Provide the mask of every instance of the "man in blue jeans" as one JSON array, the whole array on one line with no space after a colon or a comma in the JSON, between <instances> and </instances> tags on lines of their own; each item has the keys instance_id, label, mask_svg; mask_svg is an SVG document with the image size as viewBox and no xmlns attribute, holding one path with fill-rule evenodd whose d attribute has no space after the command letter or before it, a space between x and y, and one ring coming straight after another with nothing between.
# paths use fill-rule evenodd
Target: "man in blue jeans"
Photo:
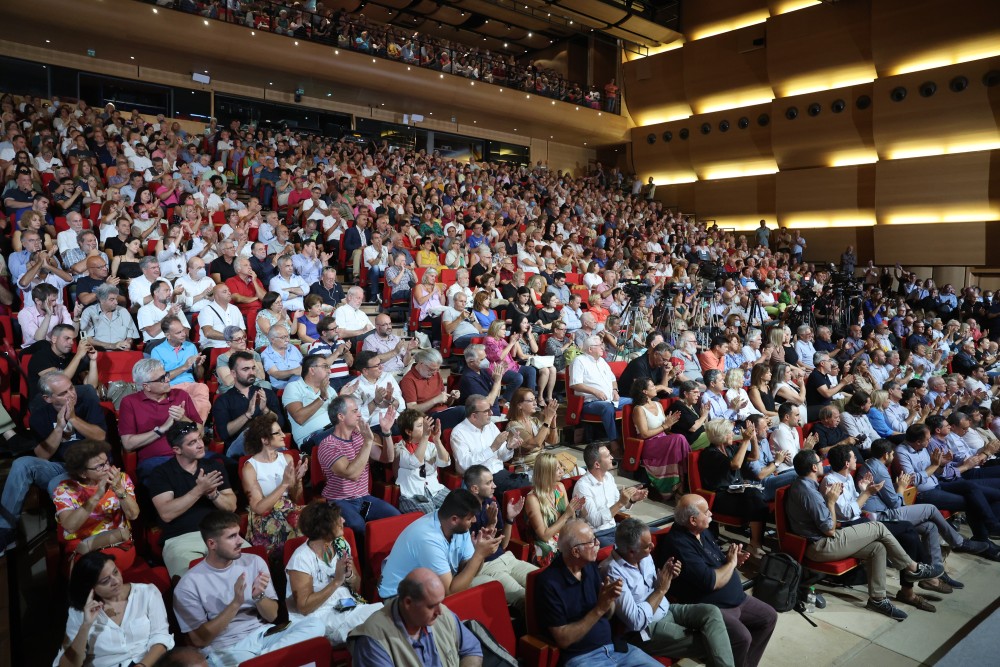
<instances>
[{"instance_id":1,"label":"man in blue jeans","mask_svg":"<svg viewBox=\"0 0 1000 667\"><path fill-rule=\"evenodd\" d=\"M616 410L632 402L631 398L623 398L619 395L617 379L604 357L605 347L602 337L596 335L585 338L582 353L573 362L569 374L572 390L584 398L583 414L597 415L601 418L609 441L617 441Z\"/></svg>"},{"instance_id":2,"label":"man in blue jeans","mask_svg":"<svg viewBox=\"0 0 1000 667\"><path fill-rule=\"evenodd\" d=\"M535 601L538 607L538 618L543 619L561 654L561 664L565 667L636 667L655 666L659 663L640 649L621 640L614 639L609 618L624 587L621 579L602 579L596 563L599 543L591 527L584 521L572 518L560 532L558 553L551 564L537 576Z\"/></svg>"},{"instance_id":3,"label":"man in blue jeans","mask_svg":"<svg viewBox=\"0 0 1000 667\"><path fill-rule=\"evenodd\" d=\"M339 507L346 525L352 529L361 549L367 520L374 520L399 515L399 511L388 503L369 494L370 482L370 460L374 459L389 464L393 462L394 452L391 436L376 436L361 415L357 401L351 396L339 396L331 402L328 411L333 430L318 446L318 458L326 479L322 495L329 502ZM378 421L383 433L390 434L396 415L395 407L391 405Z\"/></svg>"},{"instance_id":4,"label":"man in blue jeans","mask_svg":"<svg viewBox=\"0 0 1000 667\"><path fill-rule=\"evenodd\" d=\"M74 444L86 439L101 440L106 439L106 421L96 391L89 385L74 386L69 376L57 369L41 373L38 382L39 392L32 401L30 407L30 426L38 441L32 456L22 456L15 459L3 489L0 505L0 555L15 545L15 535L26 495L31 484L46 490L50 498L56 486L67 476L61 461L67 449Z\"/></svg>"}]
</instances>

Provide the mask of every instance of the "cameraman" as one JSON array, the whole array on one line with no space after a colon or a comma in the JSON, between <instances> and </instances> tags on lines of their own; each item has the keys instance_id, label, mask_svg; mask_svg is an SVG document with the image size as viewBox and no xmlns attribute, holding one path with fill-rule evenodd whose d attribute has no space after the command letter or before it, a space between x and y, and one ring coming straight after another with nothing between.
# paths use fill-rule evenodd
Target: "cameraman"
<instances>
[{"instance_id":1,"label":"cameraman","mask_svg":"<svg viewBox=\"0 0 1000 667\"><path fill-rule=\"evenodd\" d=\"M865 325L873 328L879 325L883 320L887 318L888 310L888 305L886 300L883 296L881 289L875 288L871 290L868 298L863 301L862 305Z\"/></svg>"}]
</instances>

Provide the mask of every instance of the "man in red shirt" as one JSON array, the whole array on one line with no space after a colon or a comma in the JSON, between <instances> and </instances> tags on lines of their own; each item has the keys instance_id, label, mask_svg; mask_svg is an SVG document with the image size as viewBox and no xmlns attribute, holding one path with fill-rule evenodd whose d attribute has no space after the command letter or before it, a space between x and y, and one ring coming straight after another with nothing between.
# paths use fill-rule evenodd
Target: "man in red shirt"
<instances>
[{"instance_id":1,"label":"man in red shirt","mask_svg":"<svg viewBox=\"0 0 1000 667\"><path fill-rule=\"evenodd\" d=\"M166 431L177 421L189 421L201 426L202 420L189 394L181 389L171 387L169 377L160 361L153 359L144 359L136 363L133 369L133 380L142 390L123 398L119 410L119 431L124 449L130 452L138 450L139 462L137 472L141 482L145 484L150 474L155 467L171 459L175 454L165 438Z\"/></svg>"},{"instance_id":2,"label":"man in red shirt","mask_svg":"<svg viewBox=\"0 0 1000 667\"><path fill-rule=\"evenodd\" d=\"M459 397L459 391L445 392L443 381L439 371L443 360L439 351L434 349L426 349L414 352L414 365L403 377L400 382L400 387L407 409L415 409L441 421L442 431L450 429L463 421L466 416L464 406L452 406Z\"/></svg>"},{"instance_id":3,"label":"man in red shirt","mask_svg":"<svg viewBox=\"0 0 1000 667\"><path fill-rule=\"evenodd\" d=\"M234 268L237 274L225 281L225 285L229 288L232 294L232 301L240 311L249 329L251 321L255 321L257 311L261 309L261 299L265 296L266 291L252 269L249 260L243 257L238 257L234 262Z\"/></svg>"}]
</instances>

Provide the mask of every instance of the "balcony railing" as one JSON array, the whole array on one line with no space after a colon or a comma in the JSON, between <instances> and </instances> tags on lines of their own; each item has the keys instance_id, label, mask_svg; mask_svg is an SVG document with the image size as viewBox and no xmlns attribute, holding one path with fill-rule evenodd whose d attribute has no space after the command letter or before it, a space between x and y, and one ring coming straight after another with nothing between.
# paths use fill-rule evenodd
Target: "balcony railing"
<instances>
[{"instance_id":1,"label":"balcony railing","mask_svg":"<svg viewBox=\"0 0 1000 667\"><path fill-rule=\"evenodd\" d=\"M323 44L482 82L523 91L574 105L619 114L618 99L603 99L604 91L595 87L568 81L557 72L517 61L513 54L493 53L475 46L461 45L422 35L400 27L376 23L329 9L322 14L314 13L280 3L267 1L215 0L204 2L193 0L138 0L145 3L201 16L206 19L241 25L247 28Z\"/></svg>"}]
</instances>

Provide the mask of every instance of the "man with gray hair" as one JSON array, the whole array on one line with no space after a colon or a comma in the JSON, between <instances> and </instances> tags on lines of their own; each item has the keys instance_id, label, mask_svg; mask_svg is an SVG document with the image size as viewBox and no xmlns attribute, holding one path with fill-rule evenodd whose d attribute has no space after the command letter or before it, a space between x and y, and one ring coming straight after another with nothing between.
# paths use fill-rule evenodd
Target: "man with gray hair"
<instances>
[{"instance_id":1,"label":"man with gray hair","mask_svg":"<svg viewBox=\"0 0 1000 667\"><path fill-rule=\"evenodd\" d=\"M485 346L481 344L467 346L463 354L466 365L459 382L459 400L465 402L473 395L479 394L485 396L492 407L493 414L498 416L502 413L499 401L502 386L504 400L510 401L514 391L521 386L523 379L520 373L505 370L505 365L498 363L490 364L486 357Z\"/></svg>"},{"instance_id":2,"label":"man with gray hair","mask_svg":"<svg viewBox=\"0 0 1000 667\"><path fill-rule=\"evenodd\" d=\"M465 294L467 298L467 303L472 303L473 299L473 293L469 286L470 282L470 276L468 268L459 268L456 272L456 282L448 288L446 294L448 306L454 307L454 297L457 293L461 292Z\"/></svg>"},{"instance_id":3,"label":"man with gray hair","mask_svg":"<svg viewBox=\"0 0 1000 667\"><path fill-rule=\"evenodd\" d=\"M603 577L622 581L622 591L615 603L615 615L624 626L629 638L634 638L636 645L650 655L677 658L685 657L705 662L712 667L734 667L734 659L722 614L718 608L709 604L672 604L666 599L673 580L682 570L682 563L675 558L668 558L657 571L651 555L654 543L648 526L638 519L628 518L617 525L614 552L598 567Z\"/></svg>"},{"instance_id":4,"label":"man with gray hair","mask_svg":"<svg viewBox=\"0 0 1000 667\"><path fill-rule=\"evenodd\" d=\"M272 385L276 391L282 389L291 382L299 379L303 357L297 346L290 344L290 335L288 330L284 325L276 324L269 329L267 336L270 344L261 352L262 363Z\"/></svg>"},{"instance_id":5,"label":"man with gray hair","mask_svg":"<svg viewBox=\"0 0 1000 667\"><path fill-rule=\"evenodd\" d=\"M737 567L742 566L750 555L739 542L731 543L726 554L722 552L709 528L712 521L712 513L702 496L687 494L680 499L674 514L674 526L669 533L659 537L653 556L654 562L662 567L670 558L682 564L682 569L674 578L671 590L676 602L684 604L713 604L721 610L736 664L745 667L757 667L777 624L777 614L771 606L744 593Z\"/></svg>"},{"instance_id":6,"label":"man with gray hair","mask_svg":"<svg viewBox=\"0 0 1000 667\"><path fill-rule=\"evenodd\" d=\"M133 381L140 387L140 391L125 397L122 401L119 410L119 432L125 452L138 452L138 476L143 485L154 468L172 458L173 452L165 437L166 430L178 422L191 422L200 432L202 420L191 397L184 390L172 387L169 383L170 379L161 362L154 359L142 359L133 366Z\"/></svg>"},{"instance_id":7,"label":"man with gray hair","mask_svg":"<svg viewBox=\"0 0 1000 667\"><path fill-rule=\"evenodd\" d=\"M33 484L46 491L51 499L55 488L67 475L61 462L70 447L84 440L103 440L107 437L105 415L96 392L90 385L73 385L71 377L58 369L42 373L38 379L39 391L30 403L30 423L33 439L38 439L31 456L15 457L4 485L0 507L0 555L14 545L17 527L28 489Z\"/></svg>"},{"instance_id":8,"label":"man with gray hair","mask_svg":"<svg viewBox=\"0 0 1000 667\"><path fill-rule=\"evenodd\" d=\"M364 299L364 291L361 287L355 286L349 289L344 303L334 311L334 317L343 339L361 340L372 332L374 328L368 316L360 309Z\"/></svg>"},{"instance_id":9,"label":"man with gray hair","mask_svg":"<svg viewBox=\"0 0 1000 667\"><path fill-rule=\"evenodd\" d=\"M301 276L295 274L291 256L285 255L279 257L277 261L278 274L271 279L268 287L270 291L276 292L281 296L285 310L304 311L303 297L309 293L309 286Z\"/></svg>"},{"instance_id":10,"label":"man with gray hair","mask_svg":"<svg viewBox=\"0 0 1000 667\"><path fill-rule=\"evenodd\" d=\"M414 409L439 420L443 431L453 428L465 418L464 407L455 403L460 400L460 390L446 391L440 371L443 359L439 351L434 349L416 350L413 356L413 365L400 381L400 390L407 409Z\"/></svg>"},{"instance_id":11,"label":"man with gray hair","mask_svg":"<svg viewBox=\"0 0 1000 667\"><path fill-rule=\"evenodd\" d=\"M535 596L538 618L542 619L559 650L562 663L568 667L582 667L586 665L633 667L655 666L660 664L640 649L628 644L621 646L614 641L610 620L611 615L615 612L616 602L623 594L622 580L602 579L597 564L598 542L590 525L580 519L571 519L559 533L559 552L550 565L537 575Z\"/></svg>"},{"instance_id":12,"label":"man with gray hair","mask_svg":"<svg viewBox=\"0 0 1000 667\"><path fill-rule=\"evenodd\" d=\"M812 328L807 324L802 324L796 329L797 339L794 346L798 356L799 360L806 369L811 371L814 368L813 359L817 351L814 344Z\"/></svg>"},{"instance_id":13,"label":"man with gray hair","mask_svg":"<svg viewBox=\"0 0 1000 667\"><path fill-rule=\"evenodd\" d=\"M129 281L128 292L130 304L134 310L152 301L151 287L153 283L160 279L160 268L159 263L155 256L150 255L142 258L139 263L142 275L134 277Z\"/></svg>"},{"instance_id":14,"label":"man with gray hair","mask_svg":"<svg viewBox=\"0 0 1000 667\"><path fill-rule=\"evenodd\" d=\"M604 357L604 342L600 336L591 336L584 341L583 353L574 360L567 375L567 383L574 392L582 395L584 400L583 414L599 415L605 428L606 436L609 441L617 441L616 410L631 402L631 398L619 396L617 378Z\"/></svg>"},{"instance_id":15,"label":"man with gray hair","mask_svg":"<svg viewBox=\"0 0 1000 667\"><path fill-rule=\"evenodd\" d=\"M523 487L530 484L530 480L525 473L510 473L504 465L523 444L513 428L501 432L492 420L492 411L487 397L479 394L473 394L466 400L465 407L466 418L453 429L451 441L456 471L460 474L473 465L483 465L492 473L496 488L495 497L502 498L505 491Z\"/></svg>"},{"instance_id":16,"label":"man with gray hair","mask_svg":"<svg viewBox=\"0 0 1000 667\"><path fill-rule=\"evenodd\" d=\"M120 291L118 287L108 284L102 284L95 289L96 301L82 312L80 329L95 347L102 350L111 351L129 350L141 336L129 311L118 304Z\"/></svg>"}]
</instances>

